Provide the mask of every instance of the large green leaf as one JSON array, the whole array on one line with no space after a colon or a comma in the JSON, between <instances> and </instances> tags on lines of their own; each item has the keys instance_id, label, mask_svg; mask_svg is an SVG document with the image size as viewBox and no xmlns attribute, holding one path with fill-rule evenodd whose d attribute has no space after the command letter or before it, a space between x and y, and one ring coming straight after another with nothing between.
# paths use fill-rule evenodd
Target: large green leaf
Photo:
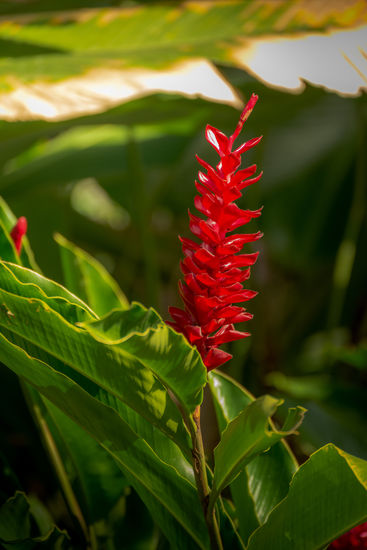
<instances>
[{"instance_id":1,"label":"large green leaf","mask_svg":"<svg viewBox=\"0 0 367 550\"><path fill-rule=\"evenodd\" d=\"M122 490L126 483L122 474L110 455L84 430L58 409L49 402L45 403L39 393L32 386L24 384L23 390L31 411L48 448L56 443L56 448L53 452L59 453L70 480L79 498L79 502L88 525L98 520L107 520L108 513L122 495ZM26 284L29 296L42 299L67 319L82 320L95 317L94 313L80 300L60 285L32 271L13 264L1 264L0 269L1 285L11 291L19 283ZM8 229L12 227L15 218L6 203L0 200L0 220L4 220ZM4 239L10 237L5 228L2 234ZM4 247L0 246L0 255L4 260ZM9 276L9 271L13 274L14 278ZM15 261L20 260L17 254Z\"/></svg>"},{"instance_id":2,"label":"large green leaf","mask_svg":"<svg viewBox=\"0 0 367 550\"><path fill-rule=\"evenodd\" d=\"M69 378L38 359L35 359L1 335L0 359L17 374L25 379L66 414L90 433L115 459L131 480L137 480L137 490L141 484L158 502L160 511L164 507L192 538L192 547L207 548L208 538L196 489L189 481L180 475L176 469L160 459L150 446L132 430L116 411L97 400ZM154 503L147 502L151 512L155 518ZM164 532L166 525L160 525ZM158 520L162 516L157 514Z\"/></svg>"},{"instance_id":3,"label":"large green leaf","mask_svg":"<svg viewBox=\"0 0 367 550\"><path fill-rule=\"evenodd\" d=\"M35 14L27 19L5 20L0 27L0 35L4 57L0 63L1 85L5 90L13 87L9 74L23 82L30 82L44 78L57 79L73 76L93 67L106 67L116 68L130 66L161 67L171 62L192 57L208 57L215 60L236 63L233 48L244 37L264 35L270 32L293 32L309 30L323 30L331 26L335 28L358 23L363 17L353 5L335 9L332 5L321 11L311 6L306 7L304 16L294 17L294 7L283 1L269 3L255 0L244 3L238 0L228 2L205 3L201 2L181 3L177 7L158 3L130 8L101 9L86 11L81 15L78 10L49 15Z\"/></svg>"},{"instance_id":4,"label":"large green leaf","mask_svg":"<svg viewBox=\"0 0 367 550\"><path fill-rule=\"evenodd\" d=\"M154 310L147 310L138 303L133 303L131 309L125 312L115 311L102 319L79 324L94 338L99 342L112 346L117 350L137 358L142 365L147 365L174 394L187 414L192 413L202 400L202 389L206 382L206 370L196 349L188 345L184 337L171 329L165 324Z\"/></svg>"},{"instance_id":5,"label":"large green leaf","mask_svg":"<svg viewBox=\"0 0 367 550\"><path fill-rule=\"evenodd\" d=\"M266 521L252 536L249 543L248 550L260 550L266 547L270 539L273 550L321 550L343 533L355 526L367 520L367 462L346 453L329 443L313 454L300 468L294 476L287 497L275 508Z\"/></svg>"},{"instance_id":6,"label":"large green leaf","mask_svg":"<svg viewBox=\"0 0 367 550\"><path fill-rule=\"evenodd\" d=\"M79 476L78 483L83 484L82 491L78 491L76 486L76 494L82 497L80 504L85 511L87 520L93 518L100 509L100 503L107 500L111 502L122 482L117 477L114 489L109 490L108 479L112 485L115 474L112 467L104 480L103 471L99 474L95 470L99 463L104 470L108 463L102 452L104 450L91 442L88 433L82 434L81 428L71 426L72 421L54 406L47 402L47 410L49 414L44 419L48 424L60 451L62 456L69 455L75 467L70 469L70 477L73 481L75 474ZM91 396L115 411L122 420L127 423L137 436L146 442L164 463L172 466L182 478L194 486L195 481L191 463L186 459L175 444L149 422L112 395L47 353L3 328L5 337L12 343L20 347L31 357L36 357L60 373L65 375L84 389ZM166 518L164 522L173 533L177 529L177 525L166 511L157 512L157 502L154 510L159 516L163 514ZM133 485L140 494L144 494L143 501L151 501L149 494L139 483ZM99 488L103 490L97 501L91 507L90 496ZM36 390L31 390L33 400L41 410L45 409L34 394ZM55 414L57 419L57 433L54 420ZM101 532L101 523L97 531ZM85 459L86 452L90 455ZM90 462L91 468L87 468ZM79 441L75 442L78 437Z\"/></svg>"},{"instance_id":7,"label":"large green leaf","mask_svg":"<svg viewBox=\"0 0 367 550\"><path fill-rule=\"evenodd\" d=\"M294 432L302 421L305 409L300 407L289 409L287 418L281 430L269 429L269 420L276 411L282 401L266 394L252 402L233 420L227 426L223 432L219 443L214 452L215 466L214 473L213 490L211 496L212 502L216 499L222 490L233 481L244 467L248 463L256 456L265 451L284 437Z\"/></svg>"},{"instance_id":8,"label":"large green leaf","mask_svg":"<svg viewBox=\"0 0 367 550\"><path fill-rule=\"evenodd\" d=\"M230 485L232 497L236 508L236 515L238 519L240 534L245 542L256 528L263 523L271 511L288 493L289 484L293 475L297 468L297 462L283 439L274 445L266 452L261 454L253 459ZM254 401L254 397L240 384L228 376L218 371L213 371L208 377L214 401L219 427L223 431L229 422L235 418L247 406Z\"/></svg>"},{"instance_id":9,"label":"large green leaf","mask_svg":"<svg viewBox=\"0 0 367 550\"><path fill-rule=\"evenodd\" d=\"M17 296L1 289L2 303L0 317L0 325L27 340L68 365L126 403L174 440L187 452L188 446L188 435L181 416L162 385L154 375L152 371L172 369L172 378L176 381L196 367L199 374L185 390L184 396L188 401L185 405L190 411L201 401L201 388L205 380L205 372L200 377L200 357L184 340L165 325L154 312L136 304L126 312L115 312L113 319L123 316L126 342L131 338L135 353L126 350L121 346L100 342L84 329L71 324L42 300L35 298L26 298L28 287L23 284L17 284L17 291L26 296ZM170 362L175 353L169 346L168 334L172 336L176 346L177 357L174 363ZM150 334L150 344L145 345L146 336Z\"/></svg>"},{"instance_id":10,"label":"large green leaf","mask_svg":"<svg viewBox=\"0 0 367 550\"><path fill-rule=\"evenodd\" d=\"M96 260L84 251L70 242L60 235L56 235L55 239L60 247L63 269L66 286L73 292L80 296L100 317L114 309L127 309L129 306L127 299L115 281L104 267Z\"/></svg>"}]
</instances>

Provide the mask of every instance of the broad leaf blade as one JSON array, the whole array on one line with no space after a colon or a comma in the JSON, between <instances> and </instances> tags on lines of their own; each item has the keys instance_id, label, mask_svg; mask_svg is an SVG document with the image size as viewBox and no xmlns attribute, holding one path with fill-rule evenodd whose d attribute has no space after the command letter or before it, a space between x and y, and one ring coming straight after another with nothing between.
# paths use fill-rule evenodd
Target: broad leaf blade
<instances>
[{"instance_id":1,"label":"broad leaf blade","mask_svg":"<svg viewBox=\"0 0 367 550\"><path fill-rule=\"evenodd\" d=\"M18 284L18 291L26 296L17 296L6 291L0 290L2 300L0 310L0 325L27 340L68 365L128 405L169 436L187 452L189 445L187 432L180 414L164 388L154 375L150 367L150 362L157 364L168 352L164 346L159 349L151 349L149 357L145 365L131 354L113 345L109 345L99 342L83 329L71 324L42 301L35 298L27 298L27 285ZM140 329L130 321L130 328L134 334ZM145 319L149 319L150 313L141 306ZM141 352L144 338L142 336L139 341ZM129 319L129 312L119 312L126 315ZM175 364L178 373L180 365ZM194 352L189 346L189 354ZM182 348L186 345L182 339ZM130 313L134 318L134 310Z\"/></svg>"},{"instance_id":2,"label":"broad leaf blade","mask_svg":"<svg viewBox=\"0 0 367 550\"><path fill-rule=\"evenodd\" d=\"M246 542L251 534L267 517L271 511L287 494L291 479L298 466L296 460L283 439L274 445L266 452L261 454L253 459L230 485L232 496L236 509L241 537ZM212 393L219 426L222 432L229 422L235 418L249 404L254 401L254 397L242 386L227 375L219 371L214 371L209 374L209 383Z\"/></svg>"},{"instance_id":3,"label":"broad leaf blade","mask_svg":"<svg viewBox=\"0 0 367 550\"><path fill-rule=\"evenodd\" d=\"M208 537L195 487L177 473L173 467L162 461L145 441L139 437L115 411L95 399L69 378L53 369L45 363L32 357L1 335L0 360L20 376L24 378L72 419L85 429L112 455L130 479L135 479L158 500L159 506L163 506L183 527L193 539L193 547L197 546L204 549L208 547ZM154 507L151 511L154 516Z\"/></svg>"},{"instance_id":4,"label":"broad leaf blade","mask_svg":"<svg viewBox=\"0 0 367 550\"><path fill-rule=\"evenodd\" d=\"M213 499L228 485L232 482L245 465L250 462L253 458L266 450L286 435L293 433L302 420L304 412L303 408L290 409L283 429L279 431L275 430L268 430L269 420L281 403L278 399L266 395L257 399L250 404L233 420L229 424L222 434L221 440L214 451L215 462Z\"/></svg>"},{"instance_id":5,"label":"broad leaf blade","mask_svg":"<svg viewBox=\"0 0 367 550\"><path fill-rule=\"evenodd\" d=\"M147 310L138 303L133 303L131 309L125 312L112 312L103 319L79 324L98 341L114 347L120 351L136 358L144 365L148 366L155 374L174 394L188 414L192 413L202 400L202 389L206 382L206 370L196 349L190 346L182 335L178 334L166 325L153 309ZM129 324L134 322L135 330Z\"/></svg>"},{"instance_id":6,"label":"broad leaf blade","mask_svg":"<svg viewBox=\"0 0 367 550\"><path fill-rule=\"evenodd\" d=\"M78 9L66 11L60 6L61 11L50 14L30 14L27 19L4 20L0 27L0 36L4 53L0 63L0 86L6 93L20 85L36 83L44 102L47 97L50 112L58 112L59 97L72 90L69 102L75 94L72 81L60 89L51 87L54 82L78 76L75 86L78 93L83 86L85 95L96 79L102 80L109 69L125 78L130 89L129 74L123 73L126 68L137 68L162 69L178 61L199 58L207 58L213 61L243 67L240 54L243 49L243 40L271 33L275 34L304 32L308 30L324 31L331 27L338 28L363 23L363 12L353 4L340 7L329 6L320 11L317 6L304 8L295 18L293 5L286 1L266 2L236 0L227 2L201 3L179 4L179 8L168 4L136 5L133 9L124 7L109 9L83 10L83 17ZM100 109L111 104L107 94L102 94L97 87ZM178 90L186 91L182 83ZM21 104L23 118L25 110ZM88 104L96 105L89 99ZM130 80L136 75L133 71ZM164 87L164 81L159 87Z\"/></svg>"},{"instance_id":7,"label":"broad leaf blade","mask_svg":"<svg viewBox=\"0 0 367 550\"><path fill-rule=\"evenodd\" d=\"M64 274L66 286L73 292L80 297L101 317L114 309L119 309L126 310L129 306L128 301L116 282L104 267L104 266L84 251L57 233L55 239L59 246L60 250Z\"/></svg>"},{"instance_id":8,"label":"broad leaf blade","mask_svg":"<svg viewBox=\"0 0 367 550\"><path fill-rule=\"evenodd\" d=\"M287 497L273 510L265 524L256 531L252 536L249 543L248 550L260 550L266 547L270 539L273 550L294 550L295 548L305 550L321 550L343 533L367 520L367 462L343 452L332 444L328 444L317 451L302 465L294 476Z\"/></svg>"}]
</instances>

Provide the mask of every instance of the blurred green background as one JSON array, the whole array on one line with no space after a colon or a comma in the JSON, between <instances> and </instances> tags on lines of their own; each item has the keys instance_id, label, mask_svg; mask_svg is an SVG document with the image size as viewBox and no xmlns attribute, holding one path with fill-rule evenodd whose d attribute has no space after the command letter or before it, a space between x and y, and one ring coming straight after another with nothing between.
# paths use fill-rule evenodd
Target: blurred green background
<instances>
[{"instance_id":1,"label":"blurred green background","mask_svg":"<svg viewBox=\"0 0 367 550\"><path fill-rule=\"evenodd\" d=\"M302 2L194 2L190 3L122 2L39 2L3 2L0 11L0 103L6 105L8 94L44 83L41 93L47 95L47 84L89 74L88 70L107 66L116 71L133 67L166 70L179 60L208 59L243 102L254 92L260 99L242 134L243 140L263 134L264 138L255 151L246 153L245 164L256 162L265 174L260 182L247 191L239 206L252 209L264 205L263 216L245 228L246 232L264 231L264 237L255 247L262 252L252 274L250 287L260 293L247 307L256 316L246 327L253 336L228 347L235 358L223 368L256 395L266 392L284 396L287 404L301 404L309 410L299 436L291 442L301 459L330 440L348 452L366 459L367 320L366 131L367 107L365 91L351 98L306 83L302 94L271 88L246 72L232 57L232 50L253 37L289 34L299 36L339 29L352 29L363 23L364 13L358 2L341 3L324 15ZM79 116L46 120L29 113L19 94L19 113L0 121L0 193L18 216L28 217L28 235L40 267L46 275L62 282L60 257L53 236L57 231L99 259L117 280L129 299L154 307L166 319L168 305L179 305L177 286L181 249L177 235L189 236L187 208L193 208L194 182L198 168L195 153L213 163L217 159L203 137L206 122L229 134L238 122L239 108L170 92L163 87L161 91ZM53 478L47 467L14 377L1 367L0 384L1 451L16 469L26 455L30 473L22 480L29 492L52 493Z\"/></svg>"}]
</instances>

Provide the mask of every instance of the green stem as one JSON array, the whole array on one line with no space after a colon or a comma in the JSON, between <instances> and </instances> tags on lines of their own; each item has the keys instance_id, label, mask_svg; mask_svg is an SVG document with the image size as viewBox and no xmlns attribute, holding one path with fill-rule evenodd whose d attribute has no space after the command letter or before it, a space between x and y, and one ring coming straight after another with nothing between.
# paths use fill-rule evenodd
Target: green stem
<instances>
[{"instance_id":1,"label":"green stem","mask_svg":"<svg viewBox=\"0 0 367 550\"><path fill-rule=\"evenodd\" d=\"M79 504L73 490L54 439L40 407L35 401L32 396L32 391L25 383L21 382L22 390L30 410L39 429L47 451L59 481L63 495L71 516L76 520L84 536L87 546L87 550L94 548L91 544L89 531Z\"/></svg>"},{"instance_id":2,"label":"green stem","mask_svg":"<svg viewBox=\"0 0 367 550\"><path fill-rule=\"evenodd\" d=\"M191 417L190 417L189 428L193 445L192 455L193 459L193 466L195 478L200 500L209 534L211 547L212 550L223 550L223 547L214 508L208 509L210 491L207 476L205 456L202 436L200 422L200 406L198 406Z\"/></svg>"},{"instance_id":3,"label":"green stem","mask_svg":"<svg viewBox=\"0 0 367 550\"><path fill-rule=\"evenodd\" d=\"M328 315L328 327L331 328L337 327L340 323L346 296L351 276L356 254L357 243L365 213L365 187L366 165L365 154L366 148L366 134L364 126L364 118L362 110L358 113L360 122L355 178L353 195L343 239L339 247L336 258L333 277L333 286Z\"/></svg>"},{"instance_id":4,"label":"green stem","mask_svg":"<svg viewBox=\"0 0 367 550\"><path fill-rule=\"evenodd\" d=\"M128 155L128 165L132 183L133 209L135 215L140 245L143 254L144 268L144 279L146 291L146 298L149 304L154 307L158 307L159 274L156 259L156 247L151 225L151 212L147 192L146 180L141 157L139 149L135 139L133 129L131 128L127 147Z\"/></svg>"}]
</instances>

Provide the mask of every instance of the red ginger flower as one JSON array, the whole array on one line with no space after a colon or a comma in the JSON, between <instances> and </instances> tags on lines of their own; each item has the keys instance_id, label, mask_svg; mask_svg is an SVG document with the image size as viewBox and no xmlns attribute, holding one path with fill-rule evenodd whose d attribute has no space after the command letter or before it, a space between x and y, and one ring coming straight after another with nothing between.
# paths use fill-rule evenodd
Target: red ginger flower
<instances>
[{"instance_id":1,"label":"red ginger flower","mask_svg":"<svg viewBox=\"0 0 367 550\"><path fill-rule=\"evenodd\" d=\"M22 247L22 240L27 230L27 219L24 217L20 217L10 233L10 235L14 243L17 252L19 255Z\"/></svg>"},{"instance_id":2,"label":"red ginger flower","mask_svg":"<svg viewBox=\"0 0 367 550\"><path fill-rule=\"evenodd\" d=\"M363 524L355 527L348 532L337 539L328 546L329 550L367 550L367 521Z\"/></svg>"},{"instance_id":3,"label":"red ginger flower","mask_svg":"<svg viewBox=\"0 0 367 550\"><path fill-rule=\"evenodd\" d=\"M253 211L241 209L233 202L242 196L241 190L259 180L262 174L252 178L257 168L256 164L237 171L241 163L241 155L259 142L262 137L253 138L232 151L233 144L257 102L258 96L253 94L242 113L235 131L229 138L209 124L206 128L206 139L215 148L221 159L215 169L197 156L197 159L206 172L199 172L195 186L199 193L194 200L195 208L206 217L206 220L189 213L191 232L203 242L197 243L190 239L180 237L185 257L180 266L185 280L179 282L179 290L186 309L172 307L168 309L174 321L167 323L177 331L184 334L187 340L197 347L208 370L214 369L232 358L230 354L218 348L222 344L249 336L248 332L240 332L234 328L234 323L246 321L253 317L245 308L234 304L242 303L254 297L257 292L243 288L242 283L250 277L250 268L257 260L258 252L237 255L245 244L262 238L262 233L226 235L239 227L260 216L261 209Z\"/></svg>"}]
</instances>

